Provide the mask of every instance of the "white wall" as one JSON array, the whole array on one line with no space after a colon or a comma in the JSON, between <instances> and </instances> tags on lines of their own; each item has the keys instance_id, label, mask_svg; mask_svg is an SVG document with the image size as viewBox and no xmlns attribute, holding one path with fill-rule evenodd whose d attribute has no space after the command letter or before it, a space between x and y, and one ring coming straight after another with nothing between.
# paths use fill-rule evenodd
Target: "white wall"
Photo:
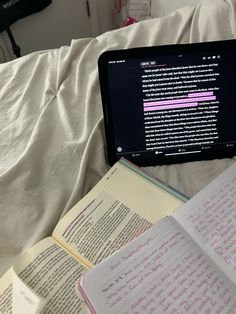
<instances>
[{"instance_id":1,"label":"white wall","mask_svg":"<svg viewBox=\"0 0 236 314\"><path fill-rule=\"evenodd\" d=\"M90 10L91 14L90 19L92 35L94 37L107 31L112 29L112 4L113 0L88 0L89 2Z\"/></svg>"},{"instance_id":2,"label":"white wall","mask_svg":"<svg viewBox=\"0 0 236 314\"><path fill-rule=\"evenodd\" d=\"M103 33L107 31L112 29L112 4L113 0L96 0L97 2L97 6L99 17L99 23L100 33Z\"/></svg>"}]
</instances>

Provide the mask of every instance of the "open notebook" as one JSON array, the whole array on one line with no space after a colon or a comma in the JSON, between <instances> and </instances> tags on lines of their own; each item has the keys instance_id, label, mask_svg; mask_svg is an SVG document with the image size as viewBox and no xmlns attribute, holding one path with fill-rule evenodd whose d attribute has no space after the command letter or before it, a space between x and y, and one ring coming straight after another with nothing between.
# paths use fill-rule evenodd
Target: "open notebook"
<instances>
[{"instance_id":1,"label":"open notebook","mask_svg":"<svg viewBox=\"0 0 236 314\"><path fill-rule=\"evenodd\" d=\"M169 217L163 219L116 253L102 262L78 280L77 286L93 313L105 314L155 313L236 313L236 162L231 167Z\"/></svg>"}]
</instances>

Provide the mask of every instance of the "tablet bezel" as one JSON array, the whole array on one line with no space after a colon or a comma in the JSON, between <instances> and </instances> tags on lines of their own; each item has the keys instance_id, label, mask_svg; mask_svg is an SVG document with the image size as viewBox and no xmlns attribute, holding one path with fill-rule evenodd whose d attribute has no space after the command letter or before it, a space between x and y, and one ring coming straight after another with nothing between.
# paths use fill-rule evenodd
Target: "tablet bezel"
<instances>
[{"instance_id":1,"label":"tablet bezel","mask_svg":"<svg viewBox=\"0 0 236 314\"><path fill-rule=\"evenodd\" d=\"M196 53L198 52L203 53L205 52L210 53L214 52L215 54L220 53L226 49L234 49L236 53L236 40L232 40L216 41L196 43L155 46L133 48L118 50L111 50L103 52L98 59L98 66L101 95L104 118L107 154L108 163L112 165L121 157L116 154L115 140L114 136L111 105L111 97L109 92L108 69L109 61L120 59L133 59L144 57L157 57L163 55L167 56L190 53ZM226 151L203 151L199 154L195 154L177 155L170 158L164 157L165 158L143 156L134 158L130 160L140 166L150 166L166 164L180 163L192 161L203 160L230 158L236 155L236 145Z\"/></svg>"}]
</instances>

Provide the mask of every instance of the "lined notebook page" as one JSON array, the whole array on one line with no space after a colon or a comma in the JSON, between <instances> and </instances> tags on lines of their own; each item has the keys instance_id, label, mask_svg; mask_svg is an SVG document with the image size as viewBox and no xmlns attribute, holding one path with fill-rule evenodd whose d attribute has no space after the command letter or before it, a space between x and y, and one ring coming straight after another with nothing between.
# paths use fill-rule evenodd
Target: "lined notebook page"
<instances>
[{"instance_id":1,"label":"lined notebook page","mask_svg":"<svg viewBox=\"0 0 236 314\"><path fill-rule=\"evenodd\" d=\"M204 248L211 257L225 272L230 279L236 284L236 163L235 163L225 171L200 192L180 209L176 213L174 217L187 231L198 243L200 246Z\"/></svg>"},{"instance_id":2,"label":"lined notebook page","mask_svg":"<svg viewBox=\"0 0 236 314\"><path fill-rule=\"evenodd\" d=\"M81 282L82 289L95 313L119 314L138 313L217 313L233 313L236 307L236 302L235 298L236 290L224 275L194 243L176 223L172 218L166 218L151 228L138 238L90 271L85 275Z\"/></svg>"},{"instance_id":3,"label":"lined notebook page","mask_svg":"<svg viewBox=\"0 0 236 314\"><path fill-rule=\"evenodd\" d=\"M161 219L172 213L176 208L180 207L184 202L178 198L177 199L175 192L173 191L174 196L143 177L127 169L122 165L118 164L113 174L109 179L109 184L106 185L105 190L110 193L120 201L127 206L134 209L139 215L148 219L151 223L155 223Z\"/></svg>"}]
</instances>

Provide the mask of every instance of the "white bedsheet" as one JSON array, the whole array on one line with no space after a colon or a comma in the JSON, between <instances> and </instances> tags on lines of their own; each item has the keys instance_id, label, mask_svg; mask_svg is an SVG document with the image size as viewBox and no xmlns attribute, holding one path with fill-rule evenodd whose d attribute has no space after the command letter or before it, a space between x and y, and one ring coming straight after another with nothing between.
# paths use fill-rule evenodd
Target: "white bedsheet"
<instances>
[{"instance_id":1,"label":"white bedsheet","mask_svg":"<svg viewBox=\"0 0 236 314\"><path fill-rule=\"evenodd\" d=\"M34 53L0 66L0 218L0 274L6 270L18 256L40 239L50 234L60 218L104 175L108 168L105 161L103 123L97 68L97 59L104 50L142 46L205 41L236 38L236 9L235 0L206 0L194 7L183 8L166 17L144 21L130 27L108 32L94 39L73 40L70 47ZM148 171L189 196L194 194L234 161L230 159L195 162L176 165L149 167Z\"/></svg>"}]
</instances>

